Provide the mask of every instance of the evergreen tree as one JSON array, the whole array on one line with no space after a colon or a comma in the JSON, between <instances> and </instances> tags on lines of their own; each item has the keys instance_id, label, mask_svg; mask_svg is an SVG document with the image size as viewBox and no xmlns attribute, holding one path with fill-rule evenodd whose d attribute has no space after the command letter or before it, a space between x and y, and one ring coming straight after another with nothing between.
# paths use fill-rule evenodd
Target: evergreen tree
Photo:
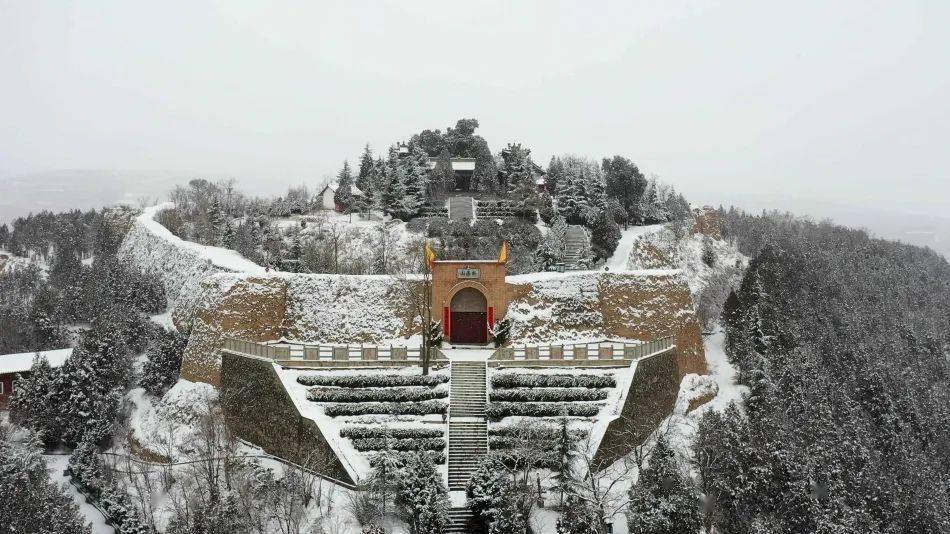
<instances>
[{"instance_id":1,"label":"evergreen tree","mask_svg":"<svg viewBox=\"0 0 950 534\"><path fill-rule=\"evenodd\" d=\"M361 155L358 173L355 183L358 188L366 194L375 189L376 184L374 182L375 164L369 144L364 147L363 155Z\"/></svg>"},{"instance_id":2,"label":"evergreen tree","mask_svg":"<svg viewBox=\"0 0 950 534\"><path fill-rule=\"evenodd\" d=\"M466 494L468 498L468 504L473 513L488 530L489 534L502 534L510 532L523 532L524 523L515 505L514 492L514 485L507 468L502 460L496 455L489 455L482 460L473 473L466 488ZM518 525L522 527L520 531L516 529Z\"/></svg>"},{"instance_id":3,"label":"evergreen tree","mask_svg":"<svg viewBox=\"0 0 950 534\"><path fill-rule=\"evenodd\" d=\"M79 513L77 506L69 495L50 481L39 438L33 433L21 430L15 431L10 425L0 422L0 509L0 528L3 532L41 534L87 534L91 532Z\"/></svg>"},{"instance_id":4,"label":"evergreen tree","mask_svg":"<svg viewBox=\"0 0 950 534\"><path fill-rule=\"evenodd\" d=\"M539 270L545 270L553 264L563 263L566 251L566 235L568 226L563 216L557 215L538 250Z\"/></svg>"},{"instance_id":5,"label":"evergreen tree","mask_svg":"<svg viewBox=\"0 0 950 534\"><path fill-rule=\"evenodd\" d=\"M478 138L475 147L475 165L470 186L471 191L486 192L499 192L498 171L495 160L487 143L484 139Z\"/></svg>"},{"instance_id":6,"label":"evergreen tree","mask_svg":"<svg viewBox=\"0 0 950 534\"><path fill-rule=\"evenodd\" d=\"M448 521L449 498L441 477L430 460L423 453L415 453L408 456L398 476L395 504L401 515L408 525L410 534L441 534Z\"/></svg>"},{"instance_id":7,"label":"evergreen tree","mask_svg":"<svg viewBox=\"0 0 950 534\"><path fill-rule=\"evenodd\" d=\"M10 238L10 232L7 224L3 223L4 224L0 224L0 249L4 249L9 250Z\"/></svg>"},{"instance_id":8,"label":"evergreen tree","mask_svg":"<svg viewBox=\"0 0 950 534\"><path fill-rule=\"evenodd\" d=\"M525 148L518 144L510 144L502 153L504 164L504 173L506 177L510 195L516 204L516 212L518 216L531 220L536 220L536 213L540 204L534 165L530 157L530 149Z\"/></svg>"},{"instance_id":9,"label":"evergreen tree","mask_svg":"<svg viewBox=\"0 0 950 534\"><path fill-rule=\"evenodd\" d=\"M609 198L616 199L634 223L642 222L642 216L639 210L641 201L647 186L647 181L645 177L635 164L628 159L619 155L612 158L603 158L602 167L605 178L606 194Z\"/></svg>"},{"instance_id":10,"label":"evergreen tree","mask_svg":"<svg viewBox=\"0 0 950 534\"><path fill-rule=\"evenodd\" d=\"M436 161L435 166L432 171L432 178L433 188L440 192L450 192L454 191L456 186L455 179L455 175L451 161L451 157L447 149L444 148L439 154Z\"/></svg>"},{"instance_id":11,"label":"evergreen tree","mask_svg":"<svg viewBox=\"0 0 950 534\"><path fill-rule=\"evenodd\" d=\"M385 213L396 219L406 220L410 217L411 205L406 184L407 178L403 168L400 166L394 169L388 181L388 186L385 197Z\"/></svg>"},{"instance_id":12,"label":"evergreen tree","mask_svg":"<svg viewBox=\"0 0 950 534\"><path fill-rule=\"evenodd\" d=\"M605 259L609 258L615 252L621 238L621 231L617 223L610 219L607 214L602 212L596 219L591 230L591 241L592 253L596 258Z\"/></svg>"},{"instance_id":13,"label":"evergreen tree","mask_svg":"<svg viewBox=\"0 0 950 534\"><path fill-rule=\"evenodd\" d=\"M430 190L428 162L429 158L425 151L417 144L409 144L409 154L400 161L405 166L406 186L406 193L409 197L408 202L409 217L416 216L423 205L427 203L430 197Z\"/></svg>"},{"instance_id":14,"label":"evergreen tree","mask_svg":"<svg viewBox=\"0 0 950 534\"><path fill-rule=\"evenodd\" d=\"M142 368L142 374L138 384L154 396L161 396L173 386L179 377L183 354L187 344L187 337L174 330L163 330L149 343L146 353L147 359Z\"/></svg>"},{"instance_id":15,"label":"evergreen tree","mask_svg":"<svg viewBox=\"0 0 950 534\"><path fill-rule=\"evenodd\" d=\"M62 433L61 422L59 415L61 399L55 387L57 372L53 370L46 359L37 356L34 361L29 374L19 379L10 402L10 420L17 425L34 429L49 444L55 443Z\"/></svg>"},{"instance_id":16,"label":"evergreen tree","mask_svg":"<svg viewBox=\"0 0 950 534\"><path fill-rule=\"evenodd\" d=\"M350 213L353 205L352 182L352 177L350 167L347 160L345 160L342 168L337 176L337 188L334 194L334 202L338 210L344 213Z\"/></svg>"},{"instance_id":17,"label":"evergreen tree","mask_svg":"<svg viewBox=\"0 0 950 534\"><path fill-rule=\"evenodd\" d=\"M208 211L208 227L206 239L208 244L215 246L221 245L221 237L223 234L224 225L226 217L222 210L217 196L213 196Z\"/></svg>"},{"instance_id":18,"label":"evergreen tree","mask_svg":"<svg viewBox=\"0 0 950 534\"><path fill-rule=\"evenodd\" d=\"M679 469L674 452L669 446L663 436L659 435L650 456L649 464L641 471L637 482L630 490L630 505L628 517L628 523L630 534L696 534L701 526L698 497L689 482Z\"/></svg>"},{"instance_id":19,"label":"evergreen tree","mask_svg":"<svg viewBox=\"0 0 950 534\"><path fill-rule=\"evenodd\" d=\"M602 523L596 511L592 510L587 502L577 497L572 495L565 502L560 511L556 525L556 530L557 534L602 534L604 530Z\"/></svg>"}]
</instances>

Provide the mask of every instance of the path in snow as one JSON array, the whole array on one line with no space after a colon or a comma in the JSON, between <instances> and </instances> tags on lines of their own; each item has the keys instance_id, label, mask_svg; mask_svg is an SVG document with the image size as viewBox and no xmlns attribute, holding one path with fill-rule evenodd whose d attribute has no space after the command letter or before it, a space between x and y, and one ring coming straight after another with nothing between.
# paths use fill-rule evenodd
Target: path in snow
<instances>
[{"instance_id":1,"label":"path in snow","mask_svg":"<svg viewBox=\"0 0 950 534\"><path fill-rule=\"evenodd\" d=\"M493 348L443 348L442 351L450 361L486 361L494 353L495 349Z\"/></svg>"},{"instance_id":2,"label":"path in snow","mask_svg":"<svg viewBox=\"0 0 950 534\"><path fill-rule=\"evenodd\" d=\"M105 522L105 519L99 510L87 502L82 494L69 482L69 478L63 474L68 462L69 455L44 455L51 480L55 483L65 486L67 493L76 503L79 508L80 515L91 524L93 534L115 534L115 530Z\"/></svg>"},{"instance_id":3,"label":"path in snow","mask_svg":"<svg viewBox=\"0 0 950 534\"><path fill-rule=\"evenodd\" d=\"M629 257L635 242L640 236L657 231L665 226L662 224L639 226L633 226L622 232L622 236L614 253L605 265L611 271L623 271L628 270Z\"/></svg>"},{"instance_id":4,"label":"path in snow","mask_svg":"<svg viewBox=\"0 0 950 534\"><path fill-rule=\"evenodd\" d=\"M732 401L741 401L742 395L748 391L748 387L737 384L737 370L730 364L724 351L724 333L720 330L704 339L706 358L708 364L710 375L715 381L718 387L718 393L714 399L690 414L696 418L704 411L709 409L722 410Z\"/></svg>"}]
</instances>

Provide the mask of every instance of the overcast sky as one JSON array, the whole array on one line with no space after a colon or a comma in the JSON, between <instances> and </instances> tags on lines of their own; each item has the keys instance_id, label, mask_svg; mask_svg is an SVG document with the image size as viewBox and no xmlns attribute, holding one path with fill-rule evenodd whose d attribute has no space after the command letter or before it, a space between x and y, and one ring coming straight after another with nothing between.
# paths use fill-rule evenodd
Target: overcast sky
<instances>
[{"instance_id":1,"label":"overcast sky","mask_svg":"<svg viewBox=\"0 0 950 534\"><path fill-rule=\"evenodd\" d=\"M693 202L726 202L741 195L806 199L944 215L950 205L950 5L949 1L643 2L342 2L328 6L317 2L79 1L0 0L0 178L63 169L169 171L213 177L236 177L254 189L275 191L300 182L316 183L337 170L345 157L353 161L366 142L379 150L424 128L443 128L461 117L477 117L481 133L496 152L510 141L523 142L544 165L552 154L571 153L595 157L621 153L685 192Z\"/></svg>"}]
</instances>

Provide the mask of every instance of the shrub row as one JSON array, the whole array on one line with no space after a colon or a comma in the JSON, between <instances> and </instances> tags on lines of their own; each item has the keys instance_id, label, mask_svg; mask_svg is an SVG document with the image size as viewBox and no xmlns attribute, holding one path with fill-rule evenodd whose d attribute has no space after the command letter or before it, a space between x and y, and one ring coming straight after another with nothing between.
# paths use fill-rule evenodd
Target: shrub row
<instances>
[{"instance_id":1,"label":"shrub row","mask_svg":"<svg viewBox=\"0 0 950 534\"><path fill-rule=\"evenodd\" d=\"M522 388L493 390L490 394L491 401L550 402L583 401L593 401L606 399L610 392L605 389L597 389L581 387L569 388L553 388Z\"/></svg>"},{"instance_id":2,"label":"shrub row","mask_svg":"<svg viewBox=\"0 0 950 534\"><path fill-rule=\"evenodd\" d=\"M550 417L563 415L587 417L594 416L599 412L601 404L563 403L539 403L517 402L492 402L487 406L486 413L490 419L497 420L509 416Z\"/></svg>"},{"instance_id":3,"label":"shrub row","mask_svg":"<svg viewBox=\"0 0 950 534\"><path fill-rule=\"evenodd\" d=\"M445 449L446 443L443 438L416 438L398 439L376 438L360 438L352 440L354 447L359 451L379 451L383 450L406 451L417 451L421 450L434 451L440 451Z\"/></svg>"},{"instance_id":4,"label":"shrub row","mask_svg":"<svg viewBox=\"0 0 950 534\"><path fill-rule=\"evenodd\" d=\"M325 407L325 414L332 417L341 416L349 416L375 414L404 415L445 414L447 409L447 403L443 401L431 400L429 401L392 403L394 402L370 402L350 403L330 405Z\"/></svg>"},{"instance_id":5,"label":"shrub row","mask_svg":"<svg viewBox=\"0 0 950 534\"><path fill-rule=\"evenodd\" d=\"M423 451L423 455L433 464L444 464L446 461L445 453L440 451ZM369 461L371 467L376 468L379 464L385 454L375 454L370 456ZM402 460L412 454L416 454L416 452L396 452L391 454L395 456L398 460Z\"/></svg>"},{"instance_id":6,"label":"shrub row","mask_svg":"<svg viewBox=\"0 0 950 534\"><path fill-rule=\"evenodd\" d=\"M504 373L499 373L492 376L492 388L555 387L567 388L572 387L595 388L610 388L616 386L616 381L614 377L609 375L602 375L582 374L578 375L566 374L505 373Z\"/></svg>"},{"instance_id":7,"label":"shrub row","mask_svg":"<svg viewBox=\"0 0 950 534\"><path fill-rule=\"evenodd\" d=\"M309 390L307 394L308 400L318 402L395 402L422 401L448 397L448 391L429 388L429 387L412 386L410 387L358 388L314 388Z\"/></svg>"},{"instance_id":8,"label":"shrub row","mask_svg":"<svg viewBox=\"0 0 950 534\"><path fill-rule=\"evenodd\" d=\"M308 386L332 386L348 388L385 387L420 386L435 386L449 381L448 375L316 375L303 375L297 377L297 383Z\"/></svg>"},{"instance_id":9,"label":"shrub row","mask_svg":"<svg viewBox=\"0 0 950 534\"><path fill-rule=\"evenodd\" d=\"M532 433L523 435L489 435L489 447L494 450L497 449L503 449L522 448L528 446L542 450L555 449L559 446L559 436L555 434L537 434ZM586 431L571 431L569 435L572 441L578 441L586 437Z\"/></svg>"},{"instance_id":10,"label":"shrub row","mask_svg":"<svg viewBox=\"0 0 950 534\"><path fill-rule=\"evenodd\" d=\"M526 432L531 436L537 439L554 439L560 435L561 430L559 425L540 422L526 427L522 425L490 426L488 431L489 435L498 436L524 436ZM588 429L576 428L574 429L569 429L569 433L579 439L586 437L588 434Z\"/></svg>"},{"instance_id":11,"label":"shrub row","mask_svg":"<svg viewBox=\"0 0 950 534\"><path fill-rule=\"evenodd\" d=\"M427 438L439 438L444 437L445 432L443 427L433 428L399 428L377 427L352 426L341 428L340 436L353 439L376 438L383 438L387 437L399 439L416 438L422 439Z\"/></svg>"},{"instance_id":12,"label":"shrub row","mask_svg":"<svg viewBox=\"0 0 950 534\"><path fill-rule=\"evenodd\" d=\"M542 469L559 470L561 465L561 458L556 451L549 451L544 453L525 455L514 452L494 452L507 467L514 469L523 468L526 463L530 464L534 468Z\"/></svg>"}]
</instances>

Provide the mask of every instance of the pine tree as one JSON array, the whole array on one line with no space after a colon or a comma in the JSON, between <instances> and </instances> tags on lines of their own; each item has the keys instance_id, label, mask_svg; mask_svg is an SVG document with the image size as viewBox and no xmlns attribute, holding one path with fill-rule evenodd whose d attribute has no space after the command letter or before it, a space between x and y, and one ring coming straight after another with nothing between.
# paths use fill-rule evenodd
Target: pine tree
<instances>
[{"instance_id":1,"label":"pine tree","mask_svg":"<svg viewBox=\"0 0 950 534\"><path fill-rule=\"evenodd\" d=\"M208 209L208 222L207 243L214 246L221 245L221 236L224 228L225 216L222 210L217 195L212 197L210 205Z\"/></svg>"},{"instance_id":2,"label":"pine tree","mask_svg":"<svg viewBox=\"0 0 950 534\"><path fill-rule=\"evenodd\" d=\"M62 432L60 418L59 396L55 386L58 372L51 368L47 360L37 356L34 360L30 373L23 378L19 379L10 402L10 415L11 421L18 425L35 429L50 444L55 443Z\"/></svg>"},{"instance_id":3,"label":"pine tree","mask_svg":"<svg viewBox=\"0 0 950 534\"><path fill-rule=\"evenodd\" d=\"M408 198L405 171L401 166L395 169L389 178L385 198L385 213L394 218L405 220L409 219L409 207L407 203Z\"/></svg>"},{"instance_id":4,"label":"pine tree","mask_svg":"<svg viewBox=\"0 0 950 534\"><path fill-rule=\"evenodd\" d=\"M405 168L406 182L406 193L409 198L407 204L410 218L416 216L423 205L427 203L430 197L430 188L428 163L429 157L419 144L412 143L409 147L409 155L401 160Z\"/></svg>"},{"instance_id":5,"label":"pine tree","mask_svg":"<svg viewBox=\"0 0 950 534\"><path fill-rule=\"evenodd\" d=\"M592 253L594 257L604 259L611 257L616 250L621 238L621 231L618 224L608 217L606 213L601 212L594 222L591 232L591 241Z\"/></svg>"},{"instance_id":6,"label":"pine tree","mask_svg":"<svg viewBox=\"0 0 950 534\"><path fill-rule=\"evenodd\" d=\"M472 474L466 489L468 504L473 513L492 534L506 532L503 528L507 528L511 522L517 523L517 515L512 516L514 485L507 468L502 460L496 455L491 455L484 458Z\"/></svg>"},{"instance_id":7,"label":"pine tree","mask_svg":"<svg viewBox=\"0 0 950 534\"><path fill-rule=\"evenodd\" d=\"M525 148L518 144L509 144L502 154L505 167L504 171L507 181L510 195L516 204L516 212L519 216L532 220L536 220L536 213L540 204L534 165L530 157L530 149Z\"/></svg>"},{"instance_id":8,"label":"pine tree","mask_svg":"<svg viewBox=\"0 0 950 534\"><path fill-rule=\"evenodd\" d=\"M178 379L183 355L187 342L187 337L174 330L165 330L158 334L149 344L146 351L146 361L142 368L142 375L139 380L139 385L154 396L161 396L173 386Z\"/></svg>"},{"instance_id":9,"label":"pine tree","mask_svg":"<svg viewBox=\"0 0 950 534\"><path fill-rule=\"evenodd\" d=\"M486 192L499 192L498 174L498 170L493 156L487 142L479 137L475 147L475 165L470 186L471 191Z\"/></svg>"},{"instance_id":10,"label":"pine tree","mask_svg":"<svg viewBox=\"0 0 950 534\"><path fill-rule=\"evenodd\" d=\"M373 178L375 171L375 164L369 144L367 144L361 157L359 166L358 175L355 182L357 187L366 194L370 191L374 190L376 185Z\"/></svg>"},{"instance_id":11,"label":"pine tree","mask_svg":"<svg viewBox=\"0 0 950 534\"><path fill-rule=\"evenodd\" d=\"M90 534L90 530L82 518L72 498L59 487L50 481L46 463L43 458L41 443L35 433L22 430L14 430L10 425L0 422L0 489L0 528L3 532L41 534Z\"/></svg>"},{"instance_id":12,"label":"pine tree","mask_svg":"<svg viewBox=\"0 0 950 534\"><path fill-rule=\"evenodd\" d=\"M631 502L628 515L628 523L630 534L695 534L701 526L698 497L685 476L681 473L676 461L675 453L669 446L663 436L659 435L650 456L649 464L642 470L636 484L630 489L630 498Z\"/></svg>"},{"instance_id":13,"label":"pine tree","mask_svg":"<svg viewBox=\"0 0 950 534\"><path fill-rule=\"evenodd\" d=\"M337 176L337 188L334 194L334 202L338 210L344 213L350 213L352 208L353 201L352 188L352 176L348 161L345 160L342 168Z\"/></svg>"},{"instance_id":14,"label":"pine tree","mask_svg":"<svg viewBox=\"0 0 950 534\"><path fill-rule=\"evenodd\" d=\"M559 215L555 217L551 227L548 231L538 251L539 264L538 269L545 270L555 264L563 263L566 251L566 235L568 226L563 216Z\"/></svg>"},{"instance_id":15,"label":"pine tree","mask_svg":"<svg viewBox=\"0 0 950 534\"><path fill-rule=\"evenodd\" d=\"M415 453L408 456L404 465L398 474L395 504L401 515L408 525L410 534L441 534L448 521L449 498L441 476L428 457L421 453Z\"/></svg>"},{"instance_id":16,"label":"pine tree","mask_svg":"<svg viewBox=\"0 0 950 534\"><path fill-rule=\"evenodd\" d=\"M432 171L432 181L434 189L440 192L450 192L454 191L456 186L455 181L455 175L451 161L451 157L447 149L443 149L437 157L435 165Z\"/></svg>"}]
</instances>

